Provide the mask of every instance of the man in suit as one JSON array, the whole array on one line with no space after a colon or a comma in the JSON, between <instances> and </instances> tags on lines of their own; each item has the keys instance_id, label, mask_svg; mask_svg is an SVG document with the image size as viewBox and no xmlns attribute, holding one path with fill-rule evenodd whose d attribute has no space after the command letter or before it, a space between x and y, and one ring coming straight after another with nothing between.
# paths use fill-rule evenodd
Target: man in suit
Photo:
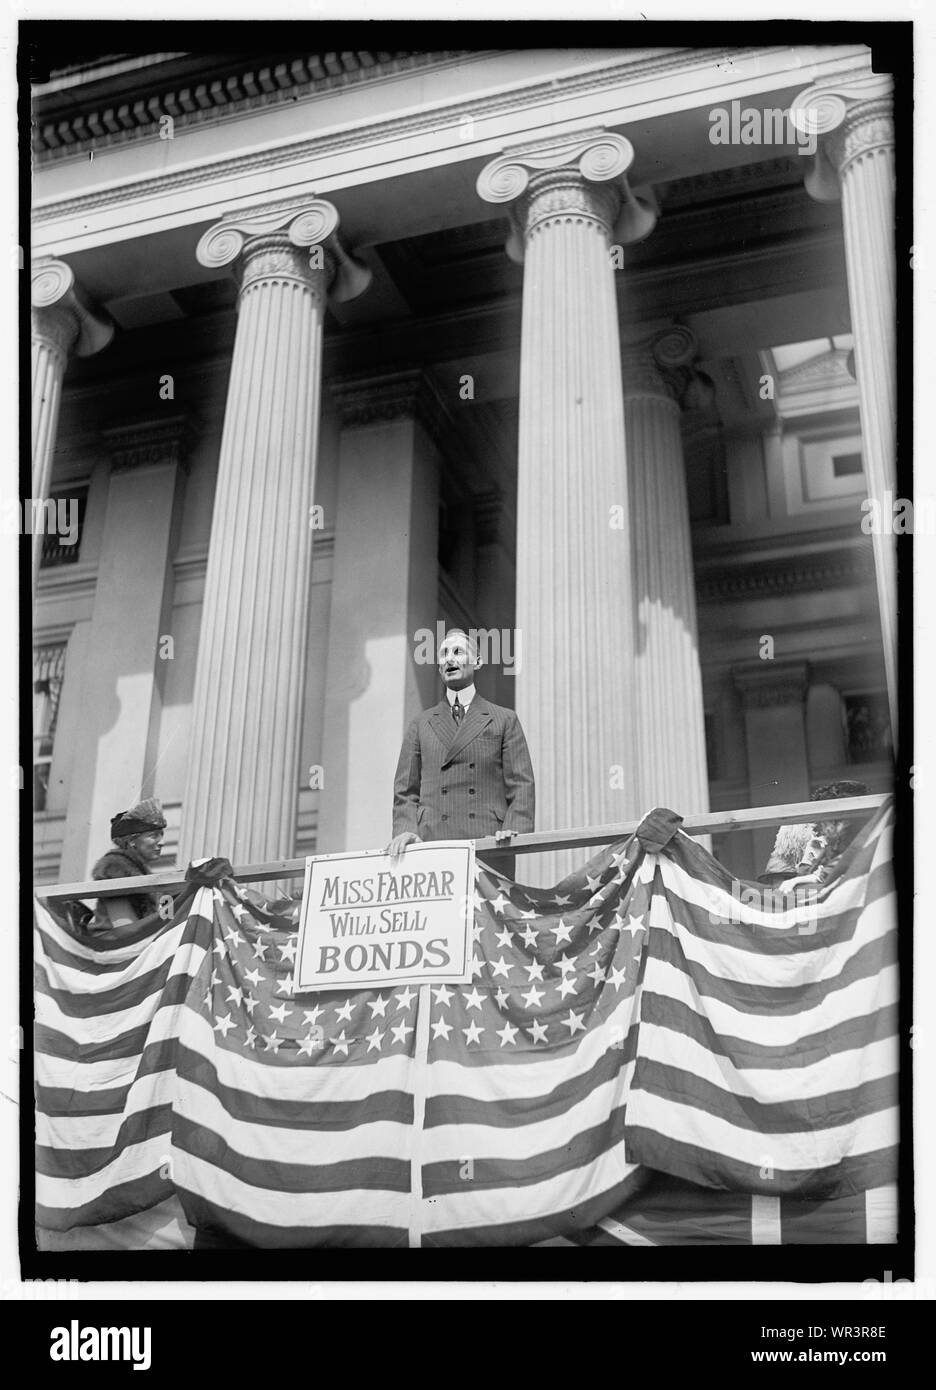
<instances>
[{"instance_id":1,"label":"man in suit","mask_svg":"<svg viewBox=\"0 0 936 1390\"><path fill-rule=\"evenodd\" d=\"M443 700L414 718L405 733L394 784L393 836L387 851L396 859L411 842L450 839L474 839L493 835L499 842L508 843L513 834L533 830L535 792L533 768L523 731L515 712L484 699L475 689L475 675L483 663L465 631L454 629L447 633L439 651L439 672L446 690ZM514 854L488 854L490 865L512 878Z\"/></svg>"}]
</instances>

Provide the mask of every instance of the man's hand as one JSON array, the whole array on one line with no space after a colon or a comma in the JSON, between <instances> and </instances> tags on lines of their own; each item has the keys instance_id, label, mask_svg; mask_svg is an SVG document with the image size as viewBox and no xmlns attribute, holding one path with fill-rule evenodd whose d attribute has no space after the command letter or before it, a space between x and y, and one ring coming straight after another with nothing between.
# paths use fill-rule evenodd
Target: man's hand
<instances>
[{"instance_id":1,"label":"man's hand","mask_svg":"<svg viewBox=\"0 0 936 1390\"><path fill-rule=\"evenodd\" d=\"M413 831L404 831L392 838L385 851L389 856L394 864L402 855L408 845L420 842L420 837Z\"/></svg>"},{"instance_id":2,"label":"man's hand","mask_svg":"<svg viewBox=\"0 0 936 1390\"><path fill-rule=\"evenodd\" d=\"M502 829L495 832L494 838L497 843L502 843L507 842L511 839L514 832L510 830Z\"/></svg>"}]
</instances>

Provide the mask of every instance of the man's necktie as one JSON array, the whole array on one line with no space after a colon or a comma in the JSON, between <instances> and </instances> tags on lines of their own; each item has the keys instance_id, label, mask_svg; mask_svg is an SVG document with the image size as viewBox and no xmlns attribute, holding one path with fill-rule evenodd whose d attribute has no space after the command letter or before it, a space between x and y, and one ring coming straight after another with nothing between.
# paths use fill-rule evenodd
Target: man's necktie
<instances>
[{"instance_id":1,"label":"man's necktie","mask_svg":"<svg viewBox=\"0 0 936 1390\"><path fill-rule=\"evenodd\" d=\"M456 725L460 725L461 720L464 714L464 708L460 705L457 695L452 704L452 714Z\"/></svg>"}]
</instances>

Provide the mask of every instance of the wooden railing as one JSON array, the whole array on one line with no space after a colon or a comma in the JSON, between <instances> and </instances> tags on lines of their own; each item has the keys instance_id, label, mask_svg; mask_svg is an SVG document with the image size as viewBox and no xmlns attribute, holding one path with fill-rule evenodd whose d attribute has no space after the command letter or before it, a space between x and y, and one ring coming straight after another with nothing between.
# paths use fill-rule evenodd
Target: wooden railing
<instances>
[{"instance_id":1,"label":"wooden railing","mask_svg":"<svg viewBox=\"0 0 936 1390\"><path fill-rule=\"evenodd\" d=\"M881 807L888 798L880 794L829 801L805 802L684 817L680 828L690 836L763 829L781 825L827 820L849 820L867 817ZM574 830L530 832L516 835L506 844L488 836L474 841L479 854L497 849L520 853L542 852L591 847L627 839L640 823L640 819L627 822ZM35 885L36 895L51 903L77 899L113 897L141 891L174 893L185 886L184 871L176 868L157 871L146 876L54 885ZM301 877L305 870L305 858L291 858L234 868L233 877L240 882L281 880Z\"/></svg>"}]
</instances>

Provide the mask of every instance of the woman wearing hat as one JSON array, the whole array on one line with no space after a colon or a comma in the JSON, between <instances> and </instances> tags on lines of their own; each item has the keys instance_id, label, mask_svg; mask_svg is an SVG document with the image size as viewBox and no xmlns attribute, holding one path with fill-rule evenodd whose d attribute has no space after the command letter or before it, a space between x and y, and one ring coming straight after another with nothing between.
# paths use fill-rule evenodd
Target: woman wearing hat
<instances>
[{"instance_id":1,"label":"woman wearing hat","mask_svg":"<svg viewBox=\"0 0 936 1390\"><path fill-rule=\"evenodd\" d=\"M112 818L111 827L113 847L96 862L90 876L96 880L133 877L149 874L153 863L159 859L166 822L160 802L154 798L148 798ZM132 928L142 919L158 911L159 897L156 893L140 892L122 897L110 897L98 899L95 913L87 928L93 932Z\"/></svg>"},{"instance_id":2,"label":"woman wearing hat","mask_svg":"<svg viewBox=\"0 0 936 1390\"><path fill-rule=\"evenodd\" d=\"M830 819L816 823L781 826L778 831L771 856L758 882L778 885L781 892L788 892L800 884L825 882L839 858L859 832L862 822L857 820L847 821L835 818L833 809ZM843 780L814 787L811 796L813 802L869 795L869 789L863 782Z\"/></svg>"}]
</instances>

